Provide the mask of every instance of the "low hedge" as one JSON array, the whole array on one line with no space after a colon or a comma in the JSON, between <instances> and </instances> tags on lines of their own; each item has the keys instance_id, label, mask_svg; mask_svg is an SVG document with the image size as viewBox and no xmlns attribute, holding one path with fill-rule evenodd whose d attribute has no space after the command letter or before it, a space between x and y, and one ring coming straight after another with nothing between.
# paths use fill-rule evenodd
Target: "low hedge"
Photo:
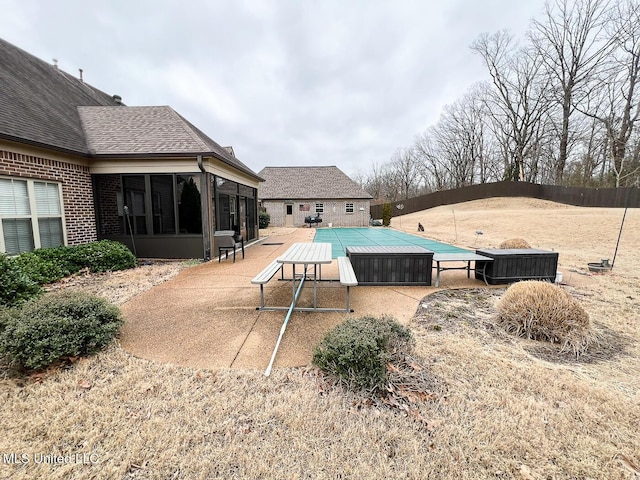
<instances>
[{"instance_id":1,"label":"low hedge","mask_svg":"<svg viewBox=\"0 0 640 480\"><path fill-rule=\"evenodd\" d=\"M72 249L71 256L75 264L81 268L87 268L92 272L101 272L123 270L135 267L137 262L136 258L130 250L122 243L108 240L101 240L101 241L84 244L73 247L67 247Z\"/></svg>"},{"instance_id":2,"label":"low hedge","mask_svg":"<svg viewBox=\"0 0 640 480\"><path fill-rule=\"evenodd\" d=\"M20 308L13 309L10 315L0 314L4 326L0 336L0 353L16 365L28 369L36 369L45 367L63 358L93 353L111 342L123 323L119 309L105 300L89 294L76 292L62 292L49 294L25 304Z\"/></svg>"},{"instance_id":3,"label":"low hedge","mask_svg":"<svg viewBox=\"0 0 640 480\"><path fill-rule=\"evenodd\" d=\"M75 246L63 246L39 249L10 258L5 255L0 255L0 283L3 287L0 291L0 305L17 305L42 293L41 285L52 283L66 276L76 273L85 268L92 272L101 272L128 269L136 266L136 258L124 244L108 240L103 240Z\"/></svg>"},{"instance_id":4,"label":"low hedge","mask_svg":"<svg viewBox=\"0 0 640 480\"><path fill-rule=\"evenodd\" d=\"M42 294L42 289L38 282L34 281L13 259L8 257L4 254L0 254L0 305L11 306L19 305L36 296Z\"/></svg>"}]
</instances>

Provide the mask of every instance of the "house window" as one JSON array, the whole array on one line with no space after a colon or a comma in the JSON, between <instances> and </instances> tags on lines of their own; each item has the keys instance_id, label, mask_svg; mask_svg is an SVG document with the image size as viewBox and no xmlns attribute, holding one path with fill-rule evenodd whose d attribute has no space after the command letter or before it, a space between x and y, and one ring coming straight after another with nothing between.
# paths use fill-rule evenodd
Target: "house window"
<instances>
[{"instance_id":1,"label":"house window","mask_svg":"<svg viewBox=\"0 0 640 480\"><path fill-rule=\"evenodd\" d=\"M354 213L354 204L352 203L346 203L345 206L345 213L350 214Z\"/></svg>"},{"instance_id":2,"label":"house window","mask_svg":"<svg viewBox=\"0 0 640 480\"><path fill-rule=\"evenodd\" d=\"M315 205L315 209L316 213L324 213L324 204L322 203L316 203Z\"/></svg>"},{"instance_id":3,"label":"house window","mask_svg":"<svg viewBox=\"0 0 640 480\"><path fill-rule=\"evenodd\" d=\"M63 218L60 184L56 183L32 180L5 178L0 178L0 250L10 255L15 255L38 248L58 246L64 244Z\"/></svg>"}]
</instances>

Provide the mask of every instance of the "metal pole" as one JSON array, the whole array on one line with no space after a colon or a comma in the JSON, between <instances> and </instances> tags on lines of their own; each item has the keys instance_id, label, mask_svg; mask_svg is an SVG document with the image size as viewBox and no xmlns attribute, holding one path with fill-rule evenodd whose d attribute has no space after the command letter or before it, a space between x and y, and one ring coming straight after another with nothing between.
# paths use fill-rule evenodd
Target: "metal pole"
<instances>
[{"instance_id":1,"label":"metal pole","mask_svg":"<svg viewBox=\"0 0 640 480\"><path fill-rule=\"evenodd\" d=\"M625 208L618 237L614 254L611 266L611 270L613 268L617 254L618 249L625 220L630 200L631 194L633 187L630 187L628 191L627 196Z\"/></svg>"},{"instance_id":2,"label":"metal pole","mask_svg":"<svg viewBox=\"0 0 640 480\"><path fill-rule=\"evenodd\" d=\"M264 374L265 376L269 376L271 372L272 368L279 346L287 326L288 322L293 311L306 277L306 268L304 273L302 275L299 286L291 304L282 326L280 332L278 339L273 352L268 366ZM295 277L294 280L295 283Z\"/></svg>"}]
</instances>

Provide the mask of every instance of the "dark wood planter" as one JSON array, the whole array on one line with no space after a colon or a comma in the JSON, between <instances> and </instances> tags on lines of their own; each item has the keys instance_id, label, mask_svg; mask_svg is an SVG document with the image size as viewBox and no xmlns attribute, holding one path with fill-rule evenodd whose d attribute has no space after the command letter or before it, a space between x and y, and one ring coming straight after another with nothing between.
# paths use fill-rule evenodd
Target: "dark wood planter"
<instances>
[{"instance_id":1,"label":"dark wood planter","mask_svg":"<svg viewBox=\"0 0 640 480\"><path fill-rule=\"evenodd\" d=\"M352 264L359 285L431 285L432 277L432 261L434 252L418 246L370 246L366 247L346 247L346 253Z\"/></svg>"},{"instance_id":2,"label":"dark wood planter","mask_svg":"<svg viewBox=\"0 0 640 480\"><path fill-rule=\"evenodd\" d=\"M549 281L555 281L558 261L558 252L533 249L478 249L475 253L494 259L486 262L479 261L475 262L475 277L485 281L490 284L506 284L518 281L531 279Z\"/></svg>"}]
</instances>

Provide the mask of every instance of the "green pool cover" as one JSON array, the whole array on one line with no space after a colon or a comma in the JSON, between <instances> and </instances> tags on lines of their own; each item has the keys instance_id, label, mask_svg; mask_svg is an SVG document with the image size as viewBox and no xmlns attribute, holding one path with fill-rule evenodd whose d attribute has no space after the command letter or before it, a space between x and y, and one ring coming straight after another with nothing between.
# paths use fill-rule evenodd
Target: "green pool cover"
<instances>
[{"instance_id":1,"label":"green pool cover","mask_svg":"<svg viewBox=\"0 0 640 480\"><path fill-rule=\"evenodd\" d=\"M464 249L418 236L405 233L387 228L318 228L313 242L332 243L332 257L335 258L345 255L345 247L352 246L406 246L411 245L420 246L437 253L463 253L469 251Z\"/></svg>"}]
</instances>

